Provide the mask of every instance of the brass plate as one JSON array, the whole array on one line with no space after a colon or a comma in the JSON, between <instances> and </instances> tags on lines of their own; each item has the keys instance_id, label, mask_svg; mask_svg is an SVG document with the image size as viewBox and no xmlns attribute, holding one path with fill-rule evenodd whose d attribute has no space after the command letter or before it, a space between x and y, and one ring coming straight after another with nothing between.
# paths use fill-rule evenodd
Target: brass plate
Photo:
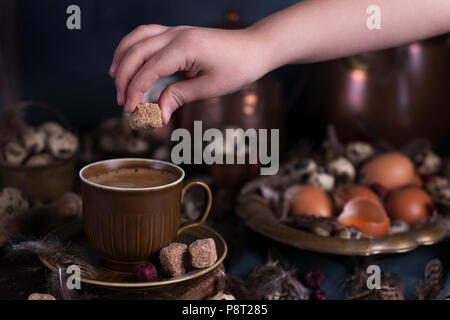
<instances>
[{"instance_id":1,"label":"brass plate","mask_svg":"<svg viewBox=\"0 0 450 320\"><path fill-rule=\"evenodd\" d=\"M81 277L81 282L105 287L126 288L142 288L161 287L176 283L184 282L201 276L210 272L219 266L223 261L227 254L227 245L224 239L215 231L205 226L194 227L187 229L177 237L176 241L188 244L198 239L211 238L215 241L218 259L212 266L202 269L196 269L182 275L174 277L158 277L157 281L151 282L133 282L131 274L113 271L103 267L100 263L100 256L96 251L89 243L84 234L83 227L80 222L73 222L60 227L52 231L44 237L44 240L57 239L63 243L83 249L86 253L87 262L95 268L96 276L91 278L84 276ZM54 261L45 259L43 257L39 257L43 264L53 271L58 269L57 265Z\"/></svg>"},{"instance_id":2,"label":"brass plate","mask_svg":"<svg viewBox=\"0 0 450 320\"><path fill-rule=\"evenodd\" d=\"M251 193L240 196L237 210L237 214L245 223L249 228L269 238L287 245L315 252L340 255L353 256L368 256L377 254L394 253L399 253L411 251L420 246L427 245L431 245L441 241L445 238L447 231L445 227L436 223L431 223L419 229L394 235L381 239L344 239L336 237L326 237L317 235L313 233L296 229L280 222L271 208L267 205L262 197L254 193Z\"/></svg>"}]
</instances>

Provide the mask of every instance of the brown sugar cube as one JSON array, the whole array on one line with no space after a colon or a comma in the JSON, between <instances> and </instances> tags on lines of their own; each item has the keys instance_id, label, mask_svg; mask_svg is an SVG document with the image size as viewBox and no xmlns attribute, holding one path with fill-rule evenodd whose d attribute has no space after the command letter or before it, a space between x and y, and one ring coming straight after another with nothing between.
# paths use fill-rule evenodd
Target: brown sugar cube
<instances>
[{"instance_id":1,"label":"brown sugar cube","mask_svg":"<svg viewBox=\"0 0 450 320\"><path fill-rule=\"evenodd\" d=\"M130 125L133 130L147 130L155 128L162 128L162 117L161 110L158 104L148 103L139 103L131 115L129 121Z\"/></svg>"},{"instance_id":2,"label":"brown sugar cube","mask_svg":"<svg viewBox=\"0 0 450 320\"><path fill-rule=\"evenodd\" d=\"M191 263L194 268L205 268L211 266L216 262L217 258L217 254L216 250L215 241L210 238L206 238L208 239L197 240L192 243L189 247L189 251L191 258Z\"/></svg>"},{"instance_id":3,"label":"brown sugar cube","mask_svg":"<svg viewBox=\"0 0 450 320\"><path fill-rule=\"evenodd\" d=\"M161 249L159 257L162 268L165 273L171 276L177 276L186 273L186 267L188 263L188 248L186 244L178 243L175 242Z\"/></svg>"}]
</instances>

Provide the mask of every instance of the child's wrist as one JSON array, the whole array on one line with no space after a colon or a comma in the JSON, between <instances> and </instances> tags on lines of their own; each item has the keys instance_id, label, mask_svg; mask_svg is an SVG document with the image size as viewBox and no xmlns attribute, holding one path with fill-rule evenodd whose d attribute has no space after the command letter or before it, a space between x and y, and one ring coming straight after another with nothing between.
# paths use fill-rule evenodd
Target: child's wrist
<instances>
[{"instance_id":1,"label":"child's wrist","mask_svg":"<svg viewBox=\"0 0 450 320\"><path fill-rule=\"evenodd\" d=\"M255 51L256 57L259 63L259 67L262 74L263 75L275 69L284 64L282 55L279 49L275 39L271 39L268 35L271 33L265 32L265 26L257 24L249 27L245 29L248 36Z\"/></svg>"}]
</instances>

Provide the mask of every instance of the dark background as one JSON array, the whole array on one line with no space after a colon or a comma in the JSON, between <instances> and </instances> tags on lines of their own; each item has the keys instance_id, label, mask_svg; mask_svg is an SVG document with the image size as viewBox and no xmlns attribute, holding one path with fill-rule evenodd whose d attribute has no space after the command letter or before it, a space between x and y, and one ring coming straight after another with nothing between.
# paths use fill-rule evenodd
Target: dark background
<instances>
[{"instance_id":1,"label":"dark background","mask_svg":"<svg viewBox=\"0 0 450 320\"><path fill-rule=\"evenodd\" d=\"M215 24L221 21L226 10L235 9L240 11L242 19L249 24L298 1L284 0L201 0L179 1L171 0L157 1L135 0L0 0L17 4L17 16L11 19L18 24L15 63L5 67L16 68L16 82L19 86L13 90L19 92L20 98L46 102L60 110L72 124L81 130L88 130L97 125L101 119L122 114L122 109L116 105L116 94L114 84L107 72L115 49L122 37L141 24L187 25L204 26ZM230 273L244 276L256 266L264 264L268 247L277 246L286 256L290 256L298 268L303 271L315 268L321 269L327 277L325 288L331 298L342 298L342 280L349 271L345 258L312 253L278 245L245 229L241 234L238 242L247 244L245 249L232 251L227 259ZM378 261L387 271L399 273L410 295L414 287L423 277L423 270L429 259L437 257L444 258L444 263L448 267L449 247L447 241L430 248L421 248L413 252L401 255L381 257ZM286 97L292 93L293 85L304 71L315 66L288 66L275 71L276 76L282 83ZM81 30L67 30L66 25L67 16L66 8L74 3L81 8ZM309 132L297 126L291 126L289 131L297 136L303 136ZM297 116L302 115L302 102L296 104L295 110L288 110ZM447 275L445 293L450 290L450 280ZM291 122L299 118L290 116Z\"/></svg>"},{"instance_id":2,"label":"dark background","mask_svg":"<svg viewBox=\"0 0 450 320\"><path fill-rule=\"evenodd\" d=\"M112 0L45 0L41 1L23 0L19 4L20 38L19 47L22 64L20 72L23 85L23 98L44 101L62 110L73 125L84 127L98 124L99 119L120 114L122 110L116 104L116 93L112 79L108 76L108 71L114 51L121 38L141 24L150 24L207 26L222 22L225 10L238 9L245 23L251 23L296 2L291 0L247 0L243 1L203 0L178 1L174 0L156 1L134 0L122 1ZM66 25L66 8L73 3L81 7L81 30L67 30ZM285 83L284 87L288 89L297 76L298 67L284 68L276 74Z\"/></svg>"}]
</instances>

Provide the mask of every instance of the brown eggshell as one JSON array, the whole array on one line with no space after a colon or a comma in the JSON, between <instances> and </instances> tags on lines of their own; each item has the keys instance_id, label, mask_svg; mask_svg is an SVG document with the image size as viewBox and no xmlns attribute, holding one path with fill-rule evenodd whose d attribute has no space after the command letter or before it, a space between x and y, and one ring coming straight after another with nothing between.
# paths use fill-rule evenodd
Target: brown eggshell
<instances>
[{"instance_id":1,"label":"brown eggshell","mask_svg":"<svg viewBox=\"0 0 450 320\"><path fill-rule=\"evenodd\" d=\"M333 209L331 200L327 193L320 189L320 188L308 185L299 185L297 191L292 200L290 208L290 216L308 215L320 217L331 217Z\"/></svg>"},{"instance_id":2,"label":"brown eggshell","mask_svg":"<svg viewBox=\"0 0 450 320\"><path fill-rule=\"evenodd\" d=\"M360 173L365 179L365 183L369 186L377 183L382 185L388 190L392 190L399 187L410 184L413 180L415 172L414 165L410 159L401 153L392 152L379 155L369 161L361 168Z\"/></svg>"},{"instance_id":3,"label":"brown eggshell","mask_svg":"<svg viewBox=\"0 0 450 320\"><path fill-rule=\"evenodd\" d=\"M431 214L433 203L431 196L422 189L414 186L411 186L395 190L389 194L385 204L386 209L392 220L401 220L407 223L411 226L413 226L427 218L427 216Z\"/></svg>"},{"instance_id":4,"label":"brown eggshell","mask_svg":"<svg viewBox=\"0 0 450 320\"><path fill-rule=\"evenodd\" d=\"M354 198L345 205L343 212L339 215L338 220L341 224L354 228L375 238L382 238L388 235L390 225L390 221L383 207L378 200L374 200L369 198Z\"/></svg>"},{"instance_id":5,"label":"brown eggshell","mask_svg":"<svg viewBox=\"0 0 450 320\"><path fill-rule=\"evenodd\" d=\"M415 173L411 182L411 186L412 185L419 187L423 187L423 181L420 176L416 173Z\"/></svg>"},{"instance_id":6,"label":"brown eggshell","mask_svg":"<svg viewBox=\"0 0 450 320\"><path fill-rule=\"evenodd\" d=\"M352 199L360 197L369 198L379 202L378 196L370 189L364 186L356 185L347 185L345 186L339 187L335 193L335 197L336 203L338 208L342 209L348 201L352 200Z\"/></svg>"}]
</instances>

